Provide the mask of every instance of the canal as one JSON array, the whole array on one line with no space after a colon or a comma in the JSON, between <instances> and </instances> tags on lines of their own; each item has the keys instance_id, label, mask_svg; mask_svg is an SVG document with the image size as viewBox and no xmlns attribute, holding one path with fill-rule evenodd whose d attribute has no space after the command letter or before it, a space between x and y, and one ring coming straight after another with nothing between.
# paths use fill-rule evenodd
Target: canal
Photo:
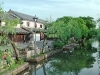
<instances>
[{"instance_id":1,"label":"canal","mask_svg":"<svg viewBox=\"0 0 100 75\"><path fill-rule=\"evenodd\" d=\"M97 41L93 41L95 42L90 43L92 42L85 42L82 46L81 48L80 46L76 48L70 52L64 52L57 54L54 56L48 59L45 59L45 60L38 63L39 64L31 63L30 62L30 67L29 69L25 71L26 72L22 74L22 73L19 75L100 75L100 57L99 46L99 42Z\"/></svg>"}]
</instances>

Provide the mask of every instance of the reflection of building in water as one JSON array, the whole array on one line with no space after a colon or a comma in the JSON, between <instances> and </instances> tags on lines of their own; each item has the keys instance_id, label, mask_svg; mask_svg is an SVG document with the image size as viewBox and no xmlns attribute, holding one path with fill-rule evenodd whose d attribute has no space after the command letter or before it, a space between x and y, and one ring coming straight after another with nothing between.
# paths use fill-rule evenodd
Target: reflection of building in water
<instances>
[{"instance_id":1,"label":"reflection of building in water","mask_svg":"<svg viewBox=\"0 0 100 75\"><path fill-rule=\"evenodd\" d=\"M97 60L98 64L98 68L99 74L97 75L100 75L100 51L98 49L98 54L97 58L98 56Z\"/></svg>"}]
</instances>

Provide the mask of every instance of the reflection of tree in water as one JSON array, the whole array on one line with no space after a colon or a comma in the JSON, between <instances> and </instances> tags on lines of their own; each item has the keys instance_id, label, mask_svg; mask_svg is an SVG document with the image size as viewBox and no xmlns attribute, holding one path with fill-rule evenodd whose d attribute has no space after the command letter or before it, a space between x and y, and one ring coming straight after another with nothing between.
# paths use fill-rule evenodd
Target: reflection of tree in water
<instances>
[{"instance_id":1,"label":"reflection of tree in water","mask_svg":"<svg viewBox=\"0 0 100 75\"><path fill-rule=\"evenodd\" d=\"M42 66L44 75L48 75L46 74L46 70L45 65L46 65L48 60L46 59L38 63L30 63L30 65L29 69L30 67L29 71L29 75L37 75L36 72L37 74L37 70L41 68Z\"/></svg>"},{"instance_id":2,"label":"reflection of tree in water","mask_svg":"<svg viewBox=\"0 0 100 75\"><path fill-rule=\"evenodd\" d=\"M36 63L32 64L34 63L30 63L29 70L29 75L34 75L32 74L36 75Z\"/></svg>"},{"instance_id":3,"label":"reflection of tree in water","mask_svg":"<svg viewBox=\"0 0 100 75\"><path fill-rule=\"evenodd\" d=\"M91 47L91 43L89 42L85 42L82 48L81 49L79 48L75 49L73 52L69 53L62 53L58 55L57 55L52 59L54 60L50 62L50 67L47 68L47 71L49 75L78 75L79 72L84 68L90 68L94 67L92 66L95 61L96 61L92 55L93 53L97 51L96 49Z\"/></svg>"}]
</instances>

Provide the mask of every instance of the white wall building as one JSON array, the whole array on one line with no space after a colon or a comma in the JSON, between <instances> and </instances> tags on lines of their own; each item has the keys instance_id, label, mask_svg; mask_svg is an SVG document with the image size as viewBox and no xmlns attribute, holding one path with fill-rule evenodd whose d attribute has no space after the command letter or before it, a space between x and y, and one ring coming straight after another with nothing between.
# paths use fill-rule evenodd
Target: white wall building
<instances>
[{"instance_id":1,"label":"white wall building","mask_svg":"<svg viewBox=\"0 0 100 75\"><path fill-rule=\"evenodd\" d=\"M45 21L41 19L38 18L36 24L35 23L33 19L36 16L30 16L31 15L23 14L23 13L17 12L10 9L8 12L6 12L8 14L8 16L10 16L10 18L14 19L14 18L19 18L21 22L24 24L17 24L17 26L15 28L20 28L22 27L27 29L27 28L31 30L34 31L34 29L36 29L36 41L40 41L41 40L41 34L40 34L40 31L39 31L40 29L44 29L44 23L45 23ZM4 26L5 25L5 22L1 22L2 26ZM34 37L35 37L35 34L34 34ZM35 32L34 32L35 33ZM43 34L42 35L43 35Z\"/></svg>"}]
</instances>

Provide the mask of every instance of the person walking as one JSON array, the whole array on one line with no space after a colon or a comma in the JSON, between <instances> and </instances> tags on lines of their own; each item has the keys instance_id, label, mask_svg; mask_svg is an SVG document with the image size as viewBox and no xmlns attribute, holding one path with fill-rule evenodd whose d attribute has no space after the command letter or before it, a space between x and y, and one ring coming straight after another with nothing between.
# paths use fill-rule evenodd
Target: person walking
<instances>
[{"instance_id":1,"label":"person walking","mask_svg":"<svg viewBox=\"0 0 100 75\"><path fill-rule=\"evenodd\" d=\"M6 62L9 67L9 63L7 59L7 50L5 50L2 57Z\"/></svg>"}]
</instances>

